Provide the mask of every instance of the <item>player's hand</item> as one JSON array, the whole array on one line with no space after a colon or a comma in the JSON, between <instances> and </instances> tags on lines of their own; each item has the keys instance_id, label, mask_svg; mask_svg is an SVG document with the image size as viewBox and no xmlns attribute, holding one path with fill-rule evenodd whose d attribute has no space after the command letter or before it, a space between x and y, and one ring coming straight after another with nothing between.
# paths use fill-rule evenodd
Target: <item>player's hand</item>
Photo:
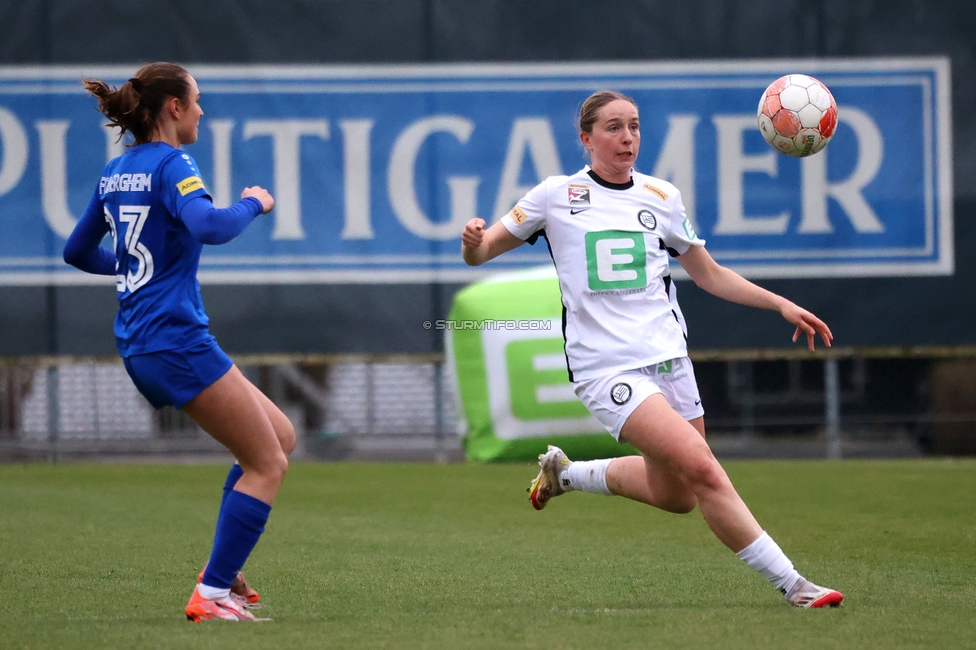
<instances>
[{"instance_id":1,"label":"player's hand","mask_svg":"<svg viewBox=\"0 0 976 650\"><path fill-rule=\"evenodd\" d=\"M484 219L478 218L473 218L466 223L462 236L462 245L467 248L475 249L479 248L484 238L485 229L486 223Z\"/></svg>"},{"instance_id":2,"label":"player's hand","mask_svg":"<svg viewBox=\"0 0 976 650\"><path fill-rule=\"evenodd\" d=\"M790 302L782 308L781 313L785 319L797 327L791 340L796 343L803 332L806 336L809 351L815 350L816 335L819 334L827 348L831 347L833 338L832 334L828 326L820 319L812 313Z\"/></svg>"},{"instance_id":3,"label":"player's hand","mask_svg":"<svg viewBox=\"0 0 976 650\"><path fill-rule=\"evenodd\" d=\"M259 186L247 187L242 191L241 198L250 197L258 198L262 205L262 214L266 214L272 210L275 204L275 200L269 192Z\"/></svg>"}]
</instances>

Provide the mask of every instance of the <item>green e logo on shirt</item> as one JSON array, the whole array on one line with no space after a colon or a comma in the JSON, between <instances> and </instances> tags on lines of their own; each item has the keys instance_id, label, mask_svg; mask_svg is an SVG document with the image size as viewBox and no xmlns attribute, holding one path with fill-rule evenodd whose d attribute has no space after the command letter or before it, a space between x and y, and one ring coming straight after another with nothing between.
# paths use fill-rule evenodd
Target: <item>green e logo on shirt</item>
<instances>
[{"instance_id":1,"label":"green e logo on shirt","mask_svg":"<svg viewBox=\"0 0 976 650\"><path fill-rule=\"evenodd\" d=\"M586 233L585 240L589 289L595 291L636 288L642 288L647 286L646 265L646 252L643 233L612 230L608 231Z\"/></svg>"}]
</instances>

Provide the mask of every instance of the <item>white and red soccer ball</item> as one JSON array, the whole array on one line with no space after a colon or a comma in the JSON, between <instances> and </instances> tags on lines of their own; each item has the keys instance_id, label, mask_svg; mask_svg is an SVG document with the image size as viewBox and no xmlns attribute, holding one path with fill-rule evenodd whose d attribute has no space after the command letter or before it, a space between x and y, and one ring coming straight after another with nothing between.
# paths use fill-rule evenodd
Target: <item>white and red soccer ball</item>
<instances>
[{"instance_id":1,"label":"white and red soccer ball","mask_svg":"<svg viewBox=\"0 0 976 650\"><path fill-rule=\"evenodd\" d=\"M836 131L838 112L836 102L827 87L815 78L801 74L791 74L779 78L767 87L760 100L758 108L758 124L763 137L772 147L789 156L803 157L818 153L826 146Z\"/></svg>"}]
</instances>

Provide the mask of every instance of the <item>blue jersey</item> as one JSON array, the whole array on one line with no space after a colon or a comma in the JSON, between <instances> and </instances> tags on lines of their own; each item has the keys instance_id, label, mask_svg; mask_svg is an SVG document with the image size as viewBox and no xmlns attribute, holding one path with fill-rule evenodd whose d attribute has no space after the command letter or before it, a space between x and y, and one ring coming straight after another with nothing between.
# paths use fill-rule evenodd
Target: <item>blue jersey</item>
<instances>
[{"instance_id":1,"label":"blue jersey","mask_svg":"<svg viewBox=\"0 0 976 650\"><path fill-rule=\"evenodd\" d=\"M102 214L114 241L116 286L119 299L119 309L115 322L115 334L120 355L124 357L185 347L211 338L196 276L203 245L190 232L179 216L181 208L189 201L207 194L196 164L190 155L165 143L153 142L133 147L106 166L86 215L95 209Z\"/></svg>"},{"instance_id":2,"label":"blue jersey","mask_svg":"<svg viewBox=\"0 0 976 650\"><path fill-rule=\"evenodd\" d=\"M119 351L123 357L186 348L211 339L196 277L202 245L226 243L241 233L253 219L265 211L262 200L251 194L229 208L216 209L203 185L196 164L188 154L165 143L157 142L138 145L107 165L89 205L65 243L64 261L86 272L115 276L120 306L114 327ZM113 252L101 248L100 243L108 231L113 235Z\"/></svg>"},{"instance_id":3,"label":"blue jersey","mask_svg":"<svg viewBox=\"0 0 976 650\"><path fill-rule=\"evenodd\" d=\"M107 232L113 233L115 284L119 297L119 312L115 319L115 338L122 356L182 348L211 338L196 276L203 244L193 236L179 215L184 205L194 199L208 196L196 164L190 155L165 143L153 142L133 147L107 165L93 197L65 249L89 247ZM102 263L89 271L106 272ZM80 239L87 243L80 245L75 241Z\"/></svg>"}]
</instances>

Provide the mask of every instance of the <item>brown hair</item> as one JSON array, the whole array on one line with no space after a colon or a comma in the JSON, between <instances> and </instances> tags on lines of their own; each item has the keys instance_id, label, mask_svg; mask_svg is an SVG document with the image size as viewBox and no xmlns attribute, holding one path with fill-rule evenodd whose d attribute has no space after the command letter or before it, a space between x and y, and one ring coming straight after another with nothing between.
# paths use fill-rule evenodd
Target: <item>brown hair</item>
<instances>
[{"instance_id":1,"label":"brown hair","mask_svg":"<svg viewBox=\"0 0 976 650\"><path fill-rule=\"evenodd\" d=\"M630 102L636 109L638 104L631 98L616 91L603 90L593 94L584 101L580 109L578 128L581 133L591 133L593 125L597 120L597 115L600 109L615 100L622 100Z\"/></svg>"},{"instance_id":2,"label":"brown hair","mask_svg":"<svg viewBox=\"0 0 976 650\"><path fill-rule=\"evenodd\" d=\"M83 79L83 84L87 91L98 98L98 108L109 120L108 126L120 128L119 139L127 132L132 133L135 145L147 143L152 139L161 110L169 97L175 97L185 104L189 102L189 73L183 67L172 63L159 62L145 65L133 77L117 89L111 88L103 81L95 79Z\"/></svg>"}]
</instances>

